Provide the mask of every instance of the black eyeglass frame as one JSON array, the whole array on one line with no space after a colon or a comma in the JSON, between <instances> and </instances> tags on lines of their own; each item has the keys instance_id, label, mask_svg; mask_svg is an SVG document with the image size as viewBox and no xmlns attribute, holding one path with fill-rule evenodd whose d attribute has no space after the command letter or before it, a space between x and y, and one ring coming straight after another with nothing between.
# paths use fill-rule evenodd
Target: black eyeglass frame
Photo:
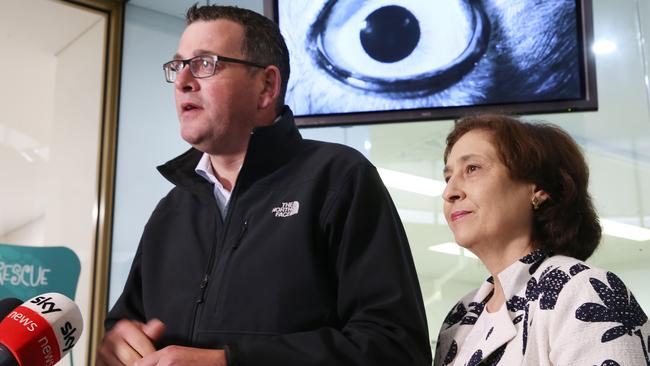
<instances>
[{"instance_id":1,"label":"black eyeglass frame","mask_svg":"<svg viewBox=\"0 0 650 366\"><path fill-rule=\"evenodd\" d=\"M165 80L169 83L174 83L176 78L175 76L173 81L168 76L168 69L172 63L182 62L182 67L178 71L174 71L177 73L183 70L186 66L190 66L190 72L194 78L207 78L215 75L217 68L218 63L221 62L237 63L245 65L264 69L269 65L265 66L261 64L250 61L218 55L201 55L193 57L189 59L179 60L174 60L167 62L162 65L163 70L165 74ZM202 76L197 76L192 69L191 65L191 61L200 58L207 58L205 57L212 58L214 65L214 69L210 75Z\"/></svg>"}]
</instances>

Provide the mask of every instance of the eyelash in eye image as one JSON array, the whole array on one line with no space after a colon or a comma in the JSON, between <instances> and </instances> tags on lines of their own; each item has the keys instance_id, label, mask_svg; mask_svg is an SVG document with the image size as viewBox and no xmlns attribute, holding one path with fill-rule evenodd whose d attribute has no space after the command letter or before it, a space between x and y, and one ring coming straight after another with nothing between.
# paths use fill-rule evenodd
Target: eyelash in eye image
<instances>
[{"instance_id":1,"label":"eyelash in eye image","mask_svg":"<svg viewBox=\"0 0 650 366\"><path fill-rule=\"evenodd\" d=\"M278 6L279 24L291 53L291 73L287 94L287 102L297 115L458 106L552 99L578 99L581 93L578 41L575 34L577 24L574 0L392 0L313 0L280 0Z\"/></svg>"}]
</instances>

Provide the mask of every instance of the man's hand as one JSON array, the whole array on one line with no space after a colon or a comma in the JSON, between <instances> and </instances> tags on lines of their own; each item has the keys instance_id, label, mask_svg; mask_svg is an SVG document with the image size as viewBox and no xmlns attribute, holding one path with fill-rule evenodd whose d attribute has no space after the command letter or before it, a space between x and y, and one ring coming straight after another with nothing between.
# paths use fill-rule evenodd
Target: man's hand
<instances>
[{"instance_id":1,"label":"man's hand","mask_svg":"<svg viewBox=\"0 0 650 366\"><path fill-rule=\"evenodd\" d=\"M199 366L227 366L224 350L203 349L177 346L170 346L145 356L134 364L136 366Z\"/></svg>"},{"instance_id":2,"label":"man's hand","mask_svg":"<svg viewBox=\"0 0 650 366\"><path fill-rule=\"evenodd\" d=\"M156 350L153 343L161 337L164 331L165 327L163 323L155 318L145 324L136 321L128 320L121 320L117 322L113 329L106 334L103 339L98 352L97 363L98 366L113 366L132 365L137 361L148 355L153 354Z\"/></svg>"}]
</instances>

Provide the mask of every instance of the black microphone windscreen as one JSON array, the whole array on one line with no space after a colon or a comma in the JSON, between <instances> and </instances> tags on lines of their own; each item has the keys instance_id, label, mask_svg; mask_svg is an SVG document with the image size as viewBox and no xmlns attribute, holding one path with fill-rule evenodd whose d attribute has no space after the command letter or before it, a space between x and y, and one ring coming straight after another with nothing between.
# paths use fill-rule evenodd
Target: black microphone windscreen
<instances>
[{"instance_id":1,"label":"black microphone windscreen","mask_svg":"<svg viewBox=\"0 0 650 366\"><path fill-rule=\"evenodd\" d=\"M14 357L10 350L5 347L4 345L0 344L0 365L3 366L19 366L18 362L17 361Z\"/></svg>"},{"instance_id":2,"label":"black microphone windscreen","mask_svg":"<svg viewBox=\"0 0 650 366\"><path fill-rule=\"evenodd\" d=\"M24 302L16 298L6 298L1 300L0 301L0 319L4 318L13 310L23 303Z\"/></svg>"}]
</instances>

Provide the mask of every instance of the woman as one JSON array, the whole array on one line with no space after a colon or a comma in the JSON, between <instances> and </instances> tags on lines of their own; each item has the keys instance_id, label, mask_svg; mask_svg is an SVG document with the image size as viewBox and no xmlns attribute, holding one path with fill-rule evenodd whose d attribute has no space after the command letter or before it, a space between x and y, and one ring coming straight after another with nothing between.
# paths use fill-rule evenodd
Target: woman
<instances>
[{"instance_id":1,"label":"woman","mask_svg":"<svg viewBox=\"0 0 650 366\"><path fill-rule=\"evenodd\" d=\"M588 192L588 168L578 146L566 132L552 125L524 123L506 116L484 115L461 119L447 138L444 174L447 184L444 194L444 213L457 243L477 255L492 275L480 288L461 299L444 320L439 337L434 365L649 365L650 323L635 299L616 275L584 263L597 247L601 237L601 229Z\"/></svg>"}]
</instances>

